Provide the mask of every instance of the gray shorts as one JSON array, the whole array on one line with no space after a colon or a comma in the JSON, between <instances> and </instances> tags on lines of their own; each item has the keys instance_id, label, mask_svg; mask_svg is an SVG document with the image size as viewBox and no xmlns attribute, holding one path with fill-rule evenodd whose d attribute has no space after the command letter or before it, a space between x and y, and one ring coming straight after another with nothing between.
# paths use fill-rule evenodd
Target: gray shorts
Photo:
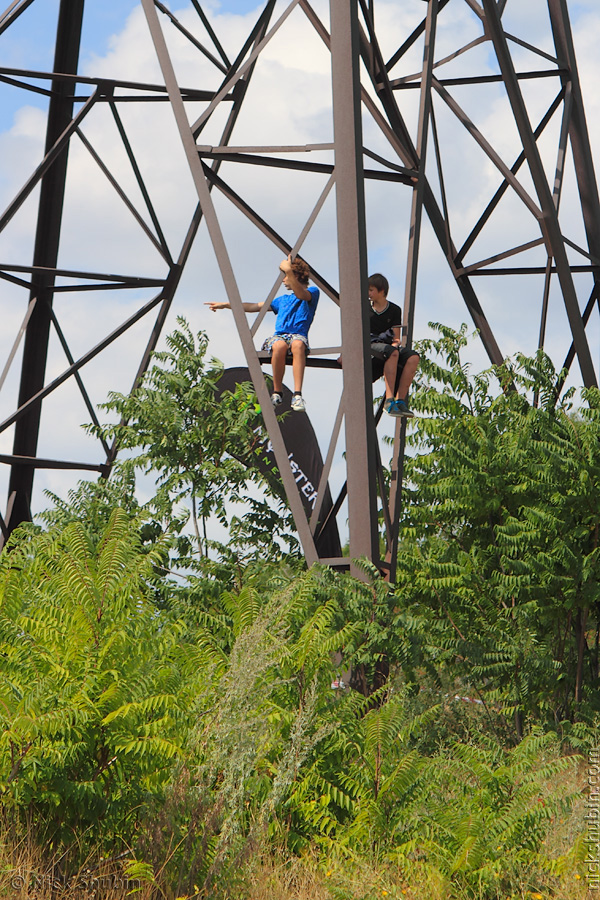
<instances>
[{"instance_id":1,"label":"gray shorts","mask_svg":"<svg viewBox=\"0 0 600 900\"><path fill-rule=\"evenodd\" d=\"M373 352L373 348L374 344L371 344L371 349L372 377L374 382L382 376L384 368L385 362L390 355L389 351L386 351L387 355L376 356ZM396 380L398 381L405 364L409 358L420 355L416 351L401 347L402 348L395 348L390 345L384 345L392 350L398 349L398 359Z\"/></svg>"},{"instance_id":2,"label":"gray shorts","mask_svg":"<svg viewBox=\"0 0 600 900\"><path fill-rule=\"evenodd\" d=\"M371 356L376 359L381 360L385 362L393 353L395 350L399 350L401 348L396 347L391 344L386 342L375 341L371 343Z\"/></svg>"},{"instance_id":3,"label":"gray shorts","mask_svg":"<svg viewBox=\"0 0 600 900\"><path fill-rule=\"evenodd\" d=\"M272 352L273 345L278 341L284 341L288 346L288 353L291 349L292 342L296 340L303 342L306 348L306 353L308 353L310 348L309 347L308 339L305 335L299 334L291 334L287 333L285 334L277 334L270 337L265 340L262 346L261 350Z\"/></svg>"}]
</instances>

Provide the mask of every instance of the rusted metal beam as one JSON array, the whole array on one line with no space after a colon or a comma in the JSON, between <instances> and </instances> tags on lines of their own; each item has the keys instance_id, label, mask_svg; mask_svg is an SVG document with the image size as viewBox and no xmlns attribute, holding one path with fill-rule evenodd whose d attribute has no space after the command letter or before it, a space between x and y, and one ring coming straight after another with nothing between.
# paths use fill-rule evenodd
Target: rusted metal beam
<instances>
[{"instance_id":1,"label":"rusted metal beam","mask_svg":"<svg viewBox=\"0 0 600 900\"><path fill-rule=\"evenodd\" d=\"M315 544L289 463L288 455L270 399L270 395L252 340L229 253L211 197L208 183L199 158L193 132L207 118L203 114L192 129L189 124L163 33L157 18L154 0L141 0L170 98L181 140L216 257L234 317L252 380L259 400L277 464L307 561L309 565L318 560ZM278 27L287 14L276 23ZM245 70L250 66L246 64L241 68ZM249 59L254 59L254 50Z\"/></svg>"},{"instance_id":2,"label":"rusted metal beam","mask_svg":"<svg viewBox=\"0 0 600 900\"><path fill-rule=\"evenodd\" d=\"M356 4L330 0L334 140L336 145L335 158L337 232L342 344L345 363L343 372L345 397L353 400L345 408L346 457L348 492L349 551L351 559L365 557L372 561L379 561L378 529L374 472L376 464L375 431L372 408L371 365L368 316L367 257L363 176L359 59L359 30Z\"/></svg>"},{"instance_id":3,"label":"rusted metal beam","mask_svg":"<svg viewBox=\"0 0 600 900\"><path fill-rule=\"evenodd\" d=\"M54 156L42 176L33 262L34 266L55 267L57 263L68 158L68 141L65 137L73 127L73 102L69 95L68 85L63 80L55 80L49 107L46 136L46 157ZM22 409L44 386L53 297L54 276L34 275L30 299L37 298L26 329L18 404ZM54 64L54 72L77 73L83 14L84 0L61 0L58 19ZM6 522L9 533L17 524L29 518L34 470L32 465L12 466L9 481L9 496L15 495L11 513ZM40 404L32 404L16 422L12 455L27 457L36 457L41 413Z\"/></svg>"}]
</instances>

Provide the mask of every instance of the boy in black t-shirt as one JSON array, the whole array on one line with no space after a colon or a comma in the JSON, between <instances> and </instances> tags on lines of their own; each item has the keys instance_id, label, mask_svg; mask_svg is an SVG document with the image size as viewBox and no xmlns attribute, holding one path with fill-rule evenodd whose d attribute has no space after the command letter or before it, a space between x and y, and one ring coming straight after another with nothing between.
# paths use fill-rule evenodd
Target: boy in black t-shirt
<instances>
[{"instance_id":1,"label":"boy in black t-shirt","mask_svg":"<svg viewBox=\"0 0 600 900\"><path fill-rule=\"evenodd\" d=\"M401 347L401 308L387 300L389 284L384 275L377 273L368 278L371 313L370 318L371 348L374 380L383 375L386 392L384 407L385 412L393 416L414 417L407 403L408 390L417 370L420 360L418 352Z\"/></svg>"}]
</instances>

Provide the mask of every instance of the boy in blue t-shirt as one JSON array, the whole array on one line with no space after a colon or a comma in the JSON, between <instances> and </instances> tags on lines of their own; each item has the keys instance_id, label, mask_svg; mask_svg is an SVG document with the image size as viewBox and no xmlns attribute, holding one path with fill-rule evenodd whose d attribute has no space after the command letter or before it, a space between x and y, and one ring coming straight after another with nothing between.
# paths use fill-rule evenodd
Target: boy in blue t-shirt
<instances>
[{"instance_id":1,"label":"boy in blue t-shirt","mask_svg":"<svg viewBox=\"0 0 600 900\"><path fill-rule=\"evenodd\" d=\"M309 350L308 333L314 317L319 297L319 289L314 286L308 287L309 275L309 266L298 257L292 261L291 255L280 263L279 269L284 273L283 285L289 290L272 301L270 308L277 316L274 335L264 342L263 349L270 351L273 373L273 392L270 399L276 408L282 401L282 383L288 350L291 350L294 390L291 405L293 411L303 411L306 407L301 393L306 359L306 355ZM213 301L205 304L213 311L232 308L229 303ZM242 303L245 312L259 312L265 301L257 303Z\"/></svg>"}]
</instances>

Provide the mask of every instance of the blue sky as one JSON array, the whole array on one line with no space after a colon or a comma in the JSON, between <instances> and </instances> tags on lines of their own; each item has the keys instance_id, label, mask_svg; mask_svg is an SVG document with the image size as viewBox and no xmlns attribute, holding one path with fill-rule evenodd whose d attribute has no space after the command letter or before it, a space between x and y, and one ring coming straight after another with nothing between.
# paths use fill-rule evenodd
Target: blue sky
<instances>
[{"instance_id":1,"label":"blue sky","mask_svg":"<svg viewBox=\"0 0 600 900\"><path fill-rule=\"evenodd\" d=\"M309 28L291 33L302 13L296 8L290 30L282 27L281 41L268 49L256 75L236 130L234 143L307 143L330 140L329 59ZM83 160L74 156L75 178L63 247L74 268L96 270L90 246L115 253L105 270L119 272L137 269L138 248L145 265L144 246L121 230L125 219L109 201L96 170L85 168ZM80 68L89 73L156 79L147 27L139 8L139 0L86 0ZM152 185L176 250L182 227L176 215L179 208L187 215L194 198L186 165L164 110L160 125L151 127L148 104L137 120L129 107L143 170L156 178ZM3 209L40 158L45 101L32 93L0 87L0 204ZM230 366L244 362L229 317L205 313L204 300L226 298L205 232L200 233L173 311L188 318L194 331L205 327L211 340L211 352ZM404 281L407 210L410 191L395 193L370 183L367 196L369 267L389 274L394 299L401 301ZM297 237L320 186L289 186L276 170L261 171L251 166L250 177L227 169L234 183L291 243ZM0 39L1 58L6 66L48 70L51 66L59 0L37 0ZM428 263L420 276L415 335L425 337L431 319L459 327L462 321L470 321L439 248L425 224L422 251ZM498 279L477 280L493 315L492 325L506 354L535 349L538 297L516 278L511 281L508 296L496 297ZM597 0L569 3L593 146L600 147L600 64L597 50L600 39L600 11ZM280 253L254 239L244 221L220 207L244 299L259 300L269 294ZM450 191L471 190L457 226L468 228L495 176L476 154L470 168L457 132L445 132L444 110L440 110L439 122L448 166ZM512 162L511 124L497 88L482 89L481 102L456 92L478 125ZM263 5L253 0L223 0L208 7L219 24L219 36L234 53ZM404 27L403 15L422 15L426 5L419 0L381 0L376 5L380 24L385 23L382 39L391 45ZM440 48L457 46L480 27L465 2L451 0L455 22L447 15L440 31ZM516 34L536 37L543 23L544 0L508 0L506 10ZM317 268L334 285L338 277L331 215L306 251ZM326 438L330 415L323 403L324 387L310 371L305 382L308 404L318 432ZM14 240L0 234L0 258L30 262L27 222L15 219ZM337 309L323 300L315 324L313 346L328 346L336 341L339 316ZM85 350L86 297L63 314L75 344ZM559 298L554 297L548 340L564 359L565 321ZM107 157L119 148L104 124L90 117L87 135ZM84 372L95 400L102 401L106 375L92 366ZM21 303L3 290L0 309L5 333ZM107 387L125 391L132 380L125 353L110 363L124 383ZM64 494L65 475L41 472L37 484ZM182 63L186 84L198 84L205 72L191 57ZM65 413L58 406L53 412L77 425L89 419L73 399ZM513 223L511 209L498 225L505 228L498 246L511 246ZM65 456L86 458L85 437L81 430ZM402 99L410 125L414 124L416 92L404 92ZM102 307L108 325L120 320L121 309L110 307L105 293ZM384 153L376 135L365 118L365 143ZM474 344L473 366L482 369L488 360ZM92 212L85 229L77 226L76 211ZM64 361L59 354L49 362L52 372L63 370ZM594 324L590 332L597 360L598 330ZM328 0L313 0L326 18ZM47 430L54 443L50 456L60 453L50 425ZM10 444L0 435L0 452L10 452ZM564 197L561 210L568 211L572 192ZM170 0L173 11L190 3ZM299 37L315 40L305 51ZM85 264L76 264L78 251L85 255ZM258 133L251 132L254 121L260 122ZM0 498L6 493L0 479ZM167 331L176 324L171 316ZM529 82L528 92L538 88Z\"/></svg>"}]
</instances>

